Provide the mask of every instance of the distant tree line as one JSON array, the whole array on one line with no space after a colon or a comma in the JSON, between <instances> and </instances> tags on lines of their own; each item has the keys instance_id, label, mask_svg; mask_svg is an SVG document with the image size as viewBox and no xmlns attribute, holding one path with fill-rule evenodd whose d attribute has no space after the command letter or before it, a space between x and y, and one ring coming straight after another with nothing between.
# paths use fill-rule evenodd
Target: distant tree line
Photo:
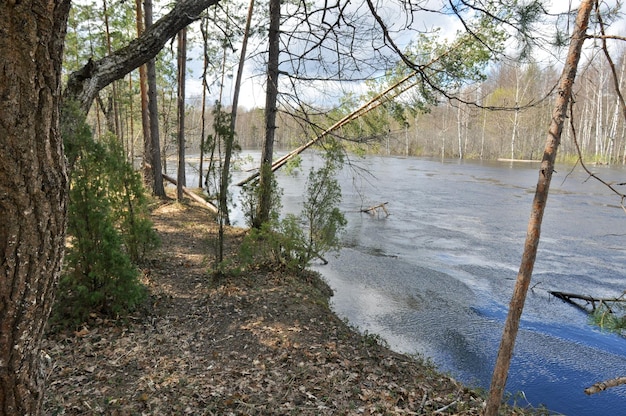
<instances>
[{"instance_id":1,"label":"distant tree line","mask_svg":"<svg viewBox=\"0 0 626 416\"><path fill-rule=\"evenodd\" d=\"M435 96L430 103L415 103L411 90L342 128L338 135L347 139L346 148L359 153L469 159L537 159L541 155L546 129L550 121L554 90L560 69L554 57L549 63L528 61L517 63L506 61L494 63L483 81L459 88L457 95L461 100ZM587 161L605 164L626 164L626 127L616 92L610 77L611 70L604 59L589 59L582 64L574 96L574 125L581 150ZM106 53L107 41L114 48L133 37L133 9L131 3L121 3L109 20L110 34L102 31L103 10L93 5L75 5L70 16L64 69L71 72L92 56ZM89 119L96 136L104 135L106 131L117 131L130 160L142 154L140 85L139 72L135 71L105 89L97 98ZM161 134L162 165L167 169L168 159L176 156L177 149L176 100L176 53L174 48L165 48L157 57L159 121ZM275 140L275 149L289 149L304 143L311 134L310 127L302 123L303 118L311 119L310 115L299 114L292 109L279 107ZM260 149L264 139L264 108L240 108L236 121L236 140L242 149ZM347 93L339 102L326 105L326 113L313 116L315 123L328 126L353 110L389 80L389 74L367 81L367 92L359 96ZM199 154L201 143L202 101L200 95L187 99L186 144L189 154ZM567 123L559 161L575 161L578 151L570 138L571 126ZM623 86L626 61L622 50L613 61ZM212 126L214 102L205 101L205 126ZM221 54L219 44L209 49L213 56ZM192 30L189 41L198 43L199 35ZM188 78L199 78L200 74L191 73Z\"/></svg>"}]
</instances>

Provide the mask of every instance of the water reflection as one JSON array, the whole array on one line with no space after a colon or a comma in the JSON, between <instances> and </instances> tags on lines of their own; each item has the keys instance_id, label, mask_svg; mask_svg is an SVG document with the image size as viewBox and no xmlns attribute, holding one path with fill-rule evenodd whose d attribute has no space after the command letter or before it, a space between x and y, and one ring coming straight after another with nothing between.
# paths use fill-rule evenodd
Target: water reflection
<instances>
[{"instance_id":1,"label":"water reflection","mask_svg":"<svg viewBox=\"0 0 626 416\"><path fill-rule=\"evenodd\" d=\"M372 157L361 163L373 174L363 178L346 168L340 176L344 198L342 206L349 222L344 240L346 246L329 265L318 268L335 290L333 306L337 313L362 329L382 335L396 351L427 356L444 371L465 382L487 387L521 256L531 204L538 173L536 165L487 162L466 162ZM547 207L532 286L524 312L507 388L512 393L521 391L533 405L545 404L550 409L572 415L626 414L626 387L615 388L594 396L584 396L583 389L599 381L626 375L626 340L589 326L587 316L547 294L551 290L593 295L599 297L619 296L626 287L624 237L626 233L626 214L618 207L619 201L599 183L587 180L585 173L562 167L555 174ZM284 189L283 205L287 211L297 212L306 173L295 178L279 174L279 183ZM358 209L388 201L389 217L381 218L360 213ZM626 176L623 168L599 167L604 180L622 182ZM306 154L303 159L304 172L319 161ZM241 222L241 215L235 212L233 218Z\"/></svg>"}]
</instances>

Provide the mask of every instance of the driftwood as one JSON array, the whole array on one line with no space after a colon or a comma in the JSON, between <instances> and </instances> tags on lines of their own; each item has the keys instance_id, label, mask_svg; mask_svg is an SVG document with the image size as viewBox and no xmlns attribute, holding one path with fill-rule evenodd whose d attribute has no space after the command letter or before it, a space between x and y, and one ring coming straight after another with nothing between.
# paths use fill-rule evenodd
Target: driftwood
<instances>
[{"instance_id":1,"label":"driftwood","mask_svg":"<svg viewBox=\"0 0 626 416\"><path fill-rule=\"evenodd\" d=\"M626 384L626 377L617 377L619 378L612 379L607 381L595 383L595 384L585 389L584 392L588 395L594 394L605 390L609 388L618 386Z\"/></svg>"},{"instance_id":2,"label":"driftwood","mask_svg":"<svg viewBox=\"0 0 626 416\"><path fill-rule=\"evenodd\" d=\"M521 159L501 158L497 158L497 161L502 162L514 162L533 163L541 163L541 160L527 159Z\"/></svg>"},{"instance_id":3,"label":"driftwood","mask_svg":"<svg viewBox=\"0 0 626 416\"><path fill-rule=\"evenodd\" d=\"M380 211L384 212L386 217L390 215L386 207L387 203L389 202L385 202L380 204L369 207L370 208L361 209L361 212L365 212L371 215L377 214L376 215L380 216Z\"/></svg>"},{"instance_id":4,"label":"driftwood","mask_svg":"<svg viewBox=\"0 0 626 416\"><path fill-rule=\"evenodd\" d=\"M549 291L550 294L586 312L590 312L586 309L591 304L591 312L594 312L596 310L597 306L604 305L606 306L609 303L622 302L626 302L626 298L622 297L616 298L595 298L591 296L568 293L556 291ZM575 301L583 301L586 303L583 305Z\"/></svg>"},{"instance_id":5,"label":"driftwood","mask_svg":"<svg viewBox=\"0 0 626 416\"><path fill-rule=\"evenodd\" d=\"M212 212L216 214L218 213L218 208L214 205L199 196L185 187L183 185L182 189L185 194L198 203ZM177 180L176 180L168 175L162 174L163 178L172 184L177 185Z\"/></svg>"}]
</instances>

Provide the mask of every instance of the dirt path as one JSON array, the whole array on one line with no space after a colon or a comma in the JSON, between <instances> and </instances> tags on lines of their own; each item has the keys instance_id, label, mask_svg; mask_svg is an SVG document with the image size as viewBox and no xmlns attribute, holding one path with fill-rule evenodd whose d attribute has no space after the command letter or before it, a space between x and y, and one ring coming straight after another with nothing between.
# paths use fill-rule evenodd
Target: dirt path
<instances>
[{"instance_id":1,"label":"dirt path","mask_svg":"<svg viewBox=\"0 0 626 416\"><path fill-rule=\"evenodd\" d=\"M281 415L434 414L480 414L483 402L479 396L429 367L380 346L374 337L364 337L353 331L333 314L328 305L329 288L314 274L295 276L279 272L258 271L240 276L216 280L208 273L213 251L212 242L217 232L208 213L194 205L182 205L172 202L160 206L154 211L153 220L164 244L145 266L145 281L151 295L145 307L125 322L111 322L97 318L77 332L51 334L43 344L53 363L44 405L46 414L87 415ZM242 230L233 229L227 234L233 248L241 240Z\"/></svg>"}]
</instances>

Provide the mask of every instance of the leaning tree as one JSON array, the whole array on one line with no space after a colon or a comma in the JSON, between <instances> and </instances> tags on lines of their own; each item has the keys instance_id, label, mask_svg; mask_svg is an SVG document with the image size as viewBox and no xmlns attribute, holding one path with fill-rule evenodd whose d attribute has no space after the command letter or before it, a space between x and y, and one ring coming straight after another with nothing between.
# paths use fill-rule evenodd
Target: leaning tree
<instances>
[{"instance_id":1,"label":"leaning tree","mask_svg":"<svg viewBox=\"0 0 626 416\"><path fill-rule=\"evenodd\" d=\"M257 228L270 217L271 170L275 170L273 155L277 113L282 111L300 120L308 132L326 135L325 128L315 123L320 115L329 113L329 103L360 85L366 80L378 79L402 67L397 79L401 79L410 73L411 83L422 101L451 100L471 104L459 94L461 85L475 82L483 73L487 63L494 60L511 58L506 55L507 39L514 38L518 41L518 55L527 53L530 44L537 43L539 39L530 36L536 21L545 13L541 1L511 2L505 0L448 2L393 0L389 1L371 0L356 3L351 1L317 2L299 1L284 2L269 0L268 46L265 64L266 83L265 134L259 172L259 202L254 223ZM452 41L444 42L440 26L423 24L432 20L443 25L461 24Z\"/></svg>"}]
</instances>

